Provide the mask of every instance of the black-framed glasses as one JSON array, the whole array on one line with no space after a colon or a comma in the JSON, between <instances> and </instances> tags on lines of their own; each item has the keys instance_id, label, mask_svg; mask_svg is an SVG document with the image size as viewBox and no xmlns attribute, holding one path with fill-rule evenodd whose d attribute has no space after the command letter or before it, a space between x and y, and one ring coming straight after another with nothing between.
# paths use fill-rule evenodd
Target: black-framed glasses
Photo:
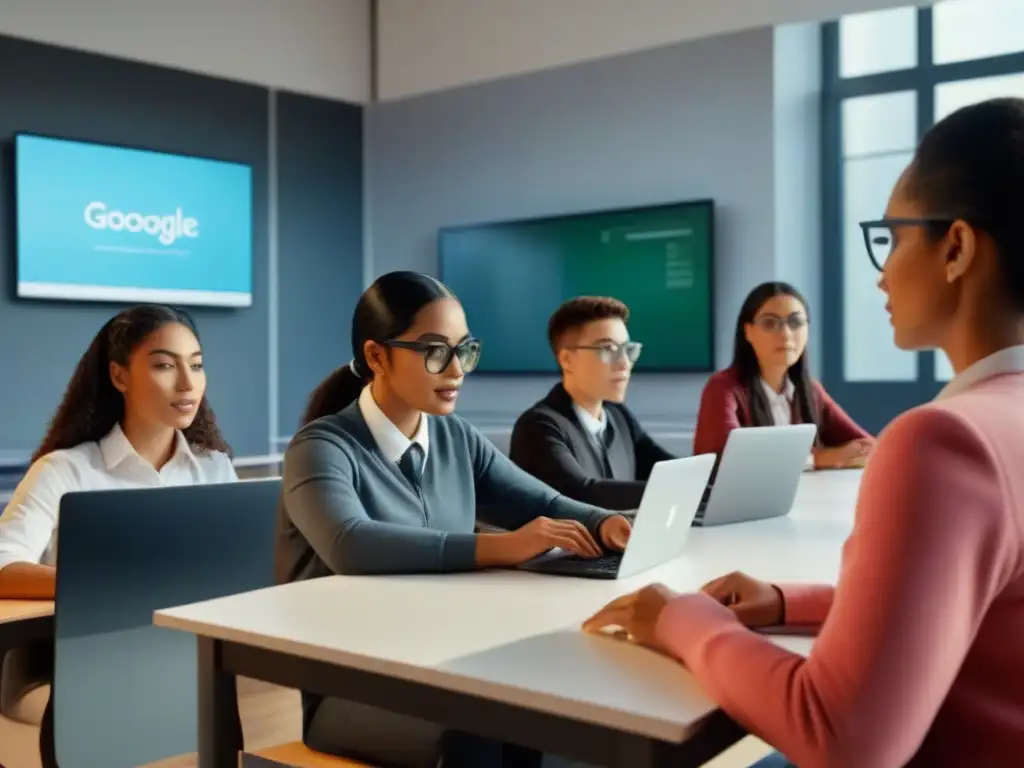
<instances>
[{"instance_id":1,"label":"black-framed glasses","mask_svg":"<svg viewBox=\"0 0 1024 768\"><path fill-rule=\"evenodd\" d=\"M894 228L898 227L909 226L927 227L937 234L941 234L953 224L954 218L927 217L925 218L886 218L878 220L860 222L865 244L870 260L877 270L881 272L896 243Z\"/></svg>"},{"instance_id":2,"label":"black-framed glasses","mask_svg":"<svg viewBox=\"0 0 1024 768\"><path fill-rule=\"evenodd\" d=\"M755 318L753 322L756 326L765 331L771 333L776 333L780 331L784 328L788 328L790 331L797 332L808 325L808 319L806 315L801 312L797 312L784 317L769 313L763 314Z\"/></svg>"},{"instance_id":3,"label":"black-framed glasses","mask_svg":"<svg viewBox=\"0 0 1024 768\"><path fill-rule=\"evenodd\" d=\"M440 374L448 368L454 358L458 358L462 371L467 374L472 372L478 365L482 347L482 341L474 338L468 338L454 346L442 341L405 341L393 340L385 342L385 346L414 351L420 354L423 358L426 370L432 374Z\"/></svg>"},{"instance_id":4,"label":"black-framed glasses","mask_svg":"<svg viewBox=\"0 0 1024 768\"><path fill-rule=\"evenodd\" d=\"M642 343L631 341L619 344L611 342L591 345L582 345L570 347L568 349L593 351L603 364L610 365L624 358L631 365L635 364L641 353L643 347Z\"/></svg>"}]
</instances>

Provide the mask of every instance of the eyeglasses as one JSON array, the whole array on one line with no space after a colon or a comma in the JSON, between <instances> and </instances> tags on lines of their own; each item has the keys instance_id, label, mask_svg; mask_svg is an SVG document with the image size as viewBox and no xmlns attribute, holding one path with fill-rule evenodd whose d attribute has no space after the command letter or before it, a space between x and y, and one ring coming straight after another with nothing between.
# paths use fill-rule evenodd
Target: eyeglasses
<instances>
[{"instance_id":1,"label":"eyeglasses","mask_svg":"<svg viewBox=\"0 0 1024 768\"><path fill-rule=\"evenodd\" d=\"M386 347L411 350L421 354L424 360L425 369L432 374L440 374L448 368L454 358L458 358L463 373L470 373L477 367L482 349L482 342L474 338L468 338L454 346L440 341L405 341L393 340L385 342Z\"/></svg>"},{"instance_id":2,"label":"eyeglasses","mask_svg":"<svg viewBox=\"0 0 1024 768\"><path fill-rule=\"evenodd\" d=\"M943 234L953 223L955 219L947 218L886 218L878 220L860 222L864 240L870 260L878 271L883 271L886 262L895 246L896 238L893 231L894 227L913 226L926 227L930 229L936 234Z\"/></svg>"},{"instance_id":3,"label":"eyeglasses","mask_svg":"<svg viewBox=\"0 0 1024 768\"><path fill-rule=\"evenodd\" d=\"M573 350L587 350L595 352L602 363L608 365L615 363L624 357L630 365L635 364L641 353L643 347L642 343L629 341L621 344L611 343L612 342L593 345L584 345L568 347Z\"/></svg>"},{"instance_id":4,"label":"eyeglasses","mask_svg":"<svg viewBox=\"0 0 1024 768\"><path fill-rule=\"evenodd\" d=\"M808 323L808 319L803 313L794 313L784 318L773 314L764 314L757 317L753 321L756 326L765 331L771 333L776 333L780 331L785 327L794 332L804 328Z\"/></svg>"}]
</instances>

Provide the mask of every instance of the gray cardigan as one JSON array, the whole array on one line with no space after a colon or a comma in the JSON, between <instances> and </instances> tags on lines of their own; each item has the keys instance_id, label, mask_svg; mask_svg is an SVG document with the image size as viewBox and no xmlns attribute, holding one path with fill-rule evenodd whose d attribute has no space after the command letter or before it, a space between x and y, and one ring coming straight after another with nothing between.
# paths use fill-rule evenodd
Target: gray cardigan
<instances>
[{"instance_id":1,"label":"gray cardigan","mask_svg":"<svg viewBox=\"0 0 1024 768\"><path fill-rule=\"evenodd\" d=\"M342 411L309 424L295 436L285 454L282 493L278 514L277 579L281 583L333 574L381 574L467 571L475 567L476 535L474 531L477 507L486 508L487 522L513 530L542 515L580 521L594 533L609 512L566 498L514 465L471 425L457 416L429 417L429 452L419 490L414 487L395 464L384 458L355 402Z\"/></svg>"}]
</instances>

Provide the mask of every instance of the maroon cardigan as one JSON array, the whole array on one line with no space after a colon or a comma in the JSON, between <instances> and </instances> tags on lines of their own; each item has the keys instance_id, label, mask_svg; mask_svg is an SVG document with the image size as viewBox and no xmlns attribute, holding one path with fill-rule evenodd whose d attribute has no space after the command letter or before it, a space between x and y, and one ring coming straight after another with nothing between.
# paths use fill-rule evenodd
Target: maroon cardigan
<instances>
[{"instance_id":1,"label":"maroon cardigan","mask_svg":"<svg viewBox=\"0 0 1024 768\"><path fill-rule=\"evenodd\" d=\"M736 428L750 426L751 420L748 394L735 369L730 367L712 375L705 386L701 398L694 441L694 454L714 453L722 454L729 432ZM853 440L871 436L855 423L827 393L819 382L815 380L813 394L818 410L818 444L824 447L833 447L843 445ZM802 419L794 402L793 423L801 423Z\"/></svg>"}]
</instances>

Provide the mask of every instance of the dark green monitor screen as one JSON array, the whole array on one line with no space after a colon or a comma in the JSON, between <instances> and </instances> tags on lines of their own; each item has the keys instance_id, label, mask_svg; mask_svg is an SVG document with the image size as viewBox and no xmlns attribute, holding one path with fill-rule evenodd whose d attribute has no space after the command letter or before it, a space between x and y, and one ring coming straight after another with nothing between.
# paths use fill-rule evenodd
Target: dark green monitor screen
<instances>
[{"instance_id":1,"label":"dark green monitor screen","mask_svg":"<svg viewBox=\"0 0 1024 768\"><path fill-rule=\"evenodd\" d=\"M630 309L630 337L645 346L634 370L653 372L706 372L714 370L713 339L713 202L700 201L440 230L439 238L440 278L456 293L465 308L472 333L484 342L479 371L495 373L546 373L558 370L547 340L547 322L561 302L580 295L611 296L624 302Z\"/></svg>"}]
</instances>

